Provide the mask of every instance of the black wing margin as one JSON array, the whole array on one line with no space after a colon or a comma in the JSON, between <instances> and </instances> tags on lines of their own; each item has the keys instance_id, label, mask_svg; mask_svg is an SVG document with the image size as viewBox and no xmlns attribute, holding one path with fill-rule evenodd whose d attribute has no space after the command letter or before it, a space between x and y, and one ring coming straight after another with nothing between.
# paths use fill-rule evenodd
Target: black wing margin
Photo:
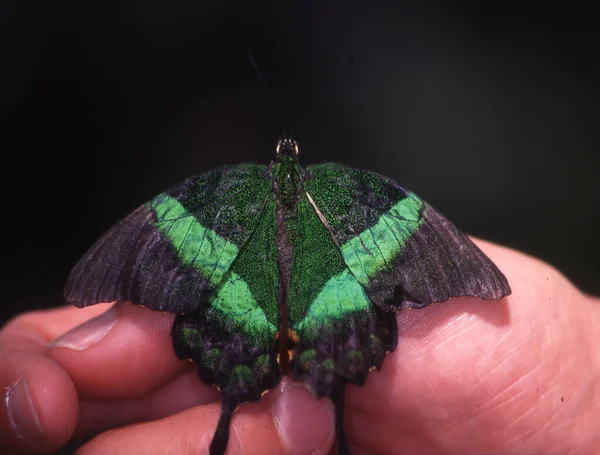
<instances>
[{"instance_id":1,"label":"black wing margin","mask_svg":"<svg viewBox=\"0 0 600 455\"><path fill-rule=\"evenodd\" d=\"M512 293L506 278L498 268L475 244L452 223L427 203L423 203L421 211L422 222L419 228L407 241L401 254L396 260L392 271L384 271L370 286L369 295L375 304L397 308L420 308L435 302L445 301L452 297L469 296L478 297L487 300L500 299ZM393 295L387 283L393 283Z\"/></svg>"}]
</instances>

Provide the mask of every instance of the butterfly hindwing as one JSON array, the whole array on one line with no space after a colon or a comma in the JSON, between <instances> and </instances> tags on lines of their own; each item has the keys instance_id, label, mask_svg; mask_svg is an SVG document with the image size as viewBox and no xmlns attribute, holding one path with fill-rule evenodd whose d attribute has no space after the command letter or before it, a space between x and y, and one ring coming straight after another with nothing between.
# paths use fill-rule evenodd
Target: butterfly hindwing
<instances>
[{"instance_id":1,"label":"butterfly hindwing","mask_svg":"<svg viewBox=\"0 0 600 455\"><path fill-rule=\"evenodd\" d=\"M267 167L256 165L238 165L229 167L222 167L183 181L140 207L113 227L96 242L71 271L65 291L66 300L78 306L86 306L100 302L129 301L142 304L152 309L180 313L201 309L210 291L216 287L258 223L265 199L271 191L272 182Z\"/></svg>"},{"instance_id":2,"label":"butterfly hindwing","mask_svg":"<svg viewBox=\"0 0 600 455\"><path fill-rule=\"evenodd\" d=\"M354 169L339 164L327 163L308 167L305 188L326 220L329 229L338 244L347 266L363 287L374 304L383 309L398 309L406 307L418 307L460 296L475 296L485 299L498 299L511 293L505 277L489 259L462 233L453 224L413 193L374 172Z\"/></svg>"}]
</instances>

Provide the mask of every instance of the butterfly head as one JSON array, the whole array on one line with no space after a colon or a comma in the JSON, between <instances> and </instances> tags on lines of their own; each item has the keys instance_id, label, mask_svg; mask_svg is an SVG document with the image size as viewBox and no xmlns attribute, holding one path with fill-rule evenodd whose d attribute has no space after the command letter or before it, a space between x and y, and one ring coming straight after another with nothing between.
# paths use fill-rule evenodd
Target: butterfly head
<instances>
[{"instance_id":1,"label":"butterfly head","mask_svg":"<svg viewBox=\"0 0 600 455\"><path fill-rule=\"evenodd\" d=\"M278 140L276 149L277 159L278 162L284 162L288 161L298 162L299 153L299 149L298 145L296 141L288 137Z\"/></svg>"}]
</instances>

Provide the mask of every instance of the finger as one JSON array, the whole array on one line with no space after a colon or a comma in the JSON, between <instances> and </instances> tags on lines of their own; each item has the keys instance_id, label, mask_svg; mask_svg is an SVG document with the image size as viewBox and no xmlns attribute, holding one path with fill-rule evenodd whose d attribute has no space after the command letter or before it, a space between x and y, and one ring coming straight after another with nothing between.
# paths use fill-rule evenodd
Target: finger
<instances>
[{"instance_id":1,"label":"finger","mask_svg":"<svg viewBox=\"0 0 600 455\"><path fill-rule=\"evenodd\" d=\"M47 355L61 365L72 379L79 392L86 398L127 398L144 396L174 378L186 368L186 363L177 359L174 353L170 337L173 315L168 313L157 312L127 303L120 303L113 306L101 315L78 326L51 342L48 346Z\"/></svg>"},{"instance_id":2,"label":"finger","mask_svg":"<svg viewBox=\"0 0 600 455\"><path fill-rule=\"evenodd\" d=\"M401 447L408 452L492 452L543 452L550 449L566 453L585 442L574 440L574 435L594 435L592 414L600 396L593 385L598 379L598 356L591 350L598 344L597 335L597 312L590 312L589 301L553 268L523 254L484 242L477 242L506 275L514 293L501 301L486 301L470 298L456 299L421 310L398 312L399 340L397 351L387 356L381 372L370 376L364 389L349 389L348 424L352 440L359 446L386 453ZM586 376L574 378L573 373L580 374L586 368ZM380 417L375 425L369 424L376 415Z\"/></svg>"},{"instance_id":3,"label":"finger","mask_svg":"<svg viewBox=\"0 0 600 455\"><path fill-rule=\"evenodd\" d=\"M246 403L237 410L232 421L227 453L259 454L263 455L287 453L291 455L311 454L322 455L329 453L334 437L334 413L329 400L317 401L303 385L293 384L286 380L275 391L268 393L259 403ZM215 430L220 411L218 403L195 407L167 418L108 431L98 436L81 448L79 454L86 455L120 453L160 454L167 453L197 454L208 453L208 449Z\"/></svg>"},{"instance_id":4,"label":"finger","mask_svg":"<svg viewBox=\"0 0 600 455\"><path fill-rule=\"evenodd\" d=\"M10 321L0 332L0 386L4 392L4 398L0 407L0 448L2 453L25 453L46 452L54 450L66 443L73 433L77 422L78 412L78 397L74 385L65 371L57 364L43 355L48 334L35 323L36 318L43 316L51 325L58 313L54 311L41 311L23 315Z\"/></svg>"},{"instance_id":5,"label":"finger","mask_svg":"<svg viewBox=\"0 0 600 455\"><path fill-rule=\"evenodd\" d=\"M134 398L109 400L105 399L98 399L82 400L80 407L80 417L75 436L80 437L93 435L105 430L125 425L134 422L141 422L161 419L192 407L219 401L221 395L216 388L205 385L200 380L195 368L191 368L146 396Z\"/></svg>"}]
</instances>

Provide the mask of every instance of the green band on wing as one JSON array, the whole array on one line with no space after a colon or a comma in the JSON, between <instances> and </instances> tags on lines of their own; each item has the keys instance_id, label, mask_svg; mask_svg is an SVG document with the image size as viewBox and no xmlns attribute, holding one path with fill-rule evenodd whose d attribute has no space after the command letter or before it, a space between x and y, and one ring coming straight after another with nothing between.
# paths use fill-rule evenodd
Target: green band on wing
<instances>
[{"instance_id":1,"label":"green band on wing","mask_svg":"<svg viewBox=\"0 0 600 455\"><path fill-rule=\"evenodd\" d=\"M164 194L159 196L151 203L151 207L155 211L157 218L156 224L160 232L168 238L174 247L181 262L185 265L194 267L213 285L218 284L239 252L238 247L234 244L224 239L213 231L201 225L195 217L187 212L177 199Z\"/></svg>"},{"instance_id":2,"label":"green band on wing","mask_svg":"<svg viewBox=\"0 0 600 455\"><path fill-rule=\"evenodd\" d=\"M238 275L234 271L228 275L228 279L221 286L216 294L210 301L211 307L215 310L222 314L229 325L234 324L236 330L254 339L265 337L274 340L277 328L267 320L265 313L258 305L251 292L246 282Z\"/></svg>"},{"instance_id":3,"label":"green band on wing","mask_svg":"<svg viewBox=\"0 0 600 455\"><path fill-rule=\"evenodd\" d=\"M333 320L339 320L351 313L358 313L370 309L371 304L363 288L352 274L347 269L328 280L316 298L311 304L307 314L303 320L298 323L294 329L298 331L304 331L309 337L318 335L325 328L327 324Z\"/></svg>"},{"instance_id":4,"label":"green band on wing","mask_svg":"<svg viewBox=\"0 0 600 455\"><path fill-rule=\"evenodd\" d=\"M419 228L423 222L421 211L424 205L423 201L411 192L407 198L401 200L388 211L381 216L377 224L365 230L358 236L353 238L341 247L342 254L347 265L354 275L363 286L368 286L370 280L376 277L378 273L385 269L390 269L394 259L400 255L408 240Z\"/></svg>"}]
</instances>

